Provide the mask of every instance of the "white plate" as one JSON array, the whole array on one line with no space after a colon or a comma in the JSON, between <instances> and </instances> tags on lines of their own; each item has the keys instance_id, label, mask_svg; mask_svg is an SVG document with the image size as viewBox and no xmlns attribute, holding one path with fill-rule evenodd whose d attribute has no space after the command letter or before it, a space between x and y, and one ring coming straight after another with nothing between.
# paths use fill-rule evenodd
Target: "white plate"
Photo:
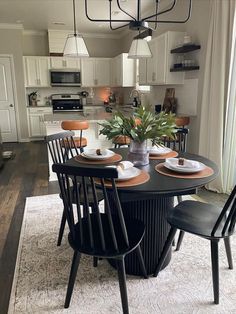
<instances>
[{"instance_id":1,"label":"white plate","mask_svg":"<svg viewBox=\"0 0 236 314\"><path fill-rule=\"evenodd\" d=\"M118 181L123 181L131 179L137 176L141 173L141 170L135 167L130 167L132 168L125 169L127 170L119 171L118 175L119 177L115 180Z\"/></svg>"},{"instance_id":2,"label":"white plate","mask_svg":"<svg viewBox=\"0 0 236 314\"><path fill-rule=\"evenodd\" d=\"M168 160L167 158L164 164L165 167L173 171L174 171L182 173L195 173L205 169L206 165L202 163L197 161L185 159L184 164L185 165L178 165L178 158L169 158Z\"/></svg>"},{"instance_id":3,"label":"white plate","mask_svg":"<svg viewBox=\"0 0 236 314\"><path fill-rule=\"evenodd\" d=\"M171 152L172 150L171 148L165 147L151 146L153 147L150 147L148 148L149 154L154 155L164 155Z\"/></svg>"},{"instance_id":4,"label":"white plate","mask_svg":"<svg viewBox=\"0 0 236 314\"><path fill-rule=\"evenodd\" d=\"M87 149L82 153L80 154L85 158L92 160L105 160L115 155L115 153L114 152L107 149L105 150L105 154L101 155L97 155L96 153L96 149Z\"/></svg>"}]
</instances>

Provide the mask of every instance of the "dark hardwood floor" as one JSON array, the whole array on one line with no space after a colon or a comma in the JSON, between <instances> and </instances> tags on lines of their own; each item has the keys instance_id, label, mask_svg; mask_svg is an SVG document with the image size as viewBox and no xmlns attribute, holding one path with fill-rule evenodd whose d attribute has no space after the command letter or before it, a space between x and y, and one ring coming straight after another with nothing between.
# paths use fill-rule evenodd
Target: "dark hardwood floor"
<instances>
[{"instance_id":1,"label":"dark hardwood floor","mask_svg":"<svg viewBox=\"0 0 236 314\"><path fill-rule=\"evenodd\" d=\"M15 158L4 162L4 166L0 171L0 314L7 313L16 260L18 245L25 205L26 197L57 193L58 189L57 182L48 183L48 162L46 145L42 142L33 142L29 143L24 143L4 144L4 150L13 150ZM199 196L205 200L222 205L225 201L226 196L203 190L199 190Z\"/></svg>"},{"instance_id":2,"label":"dark hardwood floor","mask_svg":"<svg viewBox=\"0 0 236 314\"><path fill-rule=\"evenodd\" d=\"M7 313L9 300L14 272L20 232L24 211L26 197L57 193L58 189L57 182L48 183L48 163L46 146L44 142L31 142L29 143L10 143L4 144L4 150L12 150L15 156L13 159L4 162L4 166L0 171L0 313L3 314Z\"/></svg>"}]
</instances>

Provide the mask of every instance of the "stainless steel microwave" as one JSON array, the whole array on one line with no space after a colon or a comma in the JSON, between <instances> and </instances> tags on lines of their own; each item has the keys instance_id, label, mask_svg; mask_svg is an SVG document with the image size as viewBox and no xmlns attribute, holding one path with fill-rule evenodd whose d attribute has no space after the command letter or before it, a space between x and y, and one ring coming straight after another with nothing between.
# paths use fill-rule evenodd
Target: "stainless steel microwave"
<instances>
[{"instance_id":1,"label":"stainless steel microwave","mask_svg":"<svg viewBox=\"0 0 236 314\"><path fill-rule=\"evenodd\" d=\"M81 75L80 71L72 70L66 69L68 70L62 69L63 70L58 69L56 70L51 70L50 72L50 76L51 86L81 86Z\"/></svg>"}]
</instances>

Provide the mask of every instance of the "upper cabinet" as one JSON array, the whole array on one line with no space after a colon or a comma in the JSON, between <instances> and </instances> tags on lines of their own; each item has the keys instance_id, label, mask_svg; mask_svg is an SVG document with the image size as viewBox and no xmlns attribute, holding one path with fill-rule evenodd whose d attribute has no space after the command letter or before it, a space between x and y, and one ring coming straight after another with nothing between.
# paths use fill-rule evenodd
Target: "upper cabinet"
<instances>
[{"instance_id":1,"label":"upper cabinet","mask_svg":"<svg viewBox=\"0 0 236 314\"><path fill-rule=\"evenodd\" d=\"M110 84L110 60L112 59L106 58L85 58L81 60L81 70L82 86L86 87L90 87L109 86Z\"/></svg>"},{"instance_id":2,"label":"upper cabinet","mask_svg":"<svg viewBox=\"0 0 236 314\"><path fill-rule=\"evenodd\" d=\"M116 57L111 60L111 86L118 87L131 87L135 86L136 66L136 60L132 59L128 59L128 54L126 53L122 53Z\"/></svg>"},{"instance_id":3,"label":"upper cabinet","mask_svg":"<svg viewBox=\"0 0 236 314\"><path fill-rule=\"evenodd\" d=\"M152 54L152 58L149 58L140 62L139 71L139 80L141 85L146 85L144 84L153 85L180 84L183 84L184 80L184 73L174 73L170 72L170 69L174 63L174 59L173 54L170 53L171 49L177 46L179 42L183 41L184 36L184 32L175 32L169 31L153 39L149 44Z\"/></svg>"},{"instance_id":4,"label":"upper cabinet","mask_svg":"<svg viewBox=\"0 0 236 314\"><path fill-rule=\"evenodd\" d=\"M46 87L50 86L49 74L50 62L50 58L48 57L33 57L29 56L31 57L24 57L24 62L25 82L25 86L28 87Z\"/></svg>"},{"instance_id":5,"label":"upper cabinet","mask_svg":"<svg viewBox=\"0 0 236 314\"><path fill-rule=\"evenodd\" d=\"M79 58L75 58L55 57L51 57L50 60L50 65L51 69L75 69L80 70L81 68L81 63Z\"/></svg>"}]
</instances>

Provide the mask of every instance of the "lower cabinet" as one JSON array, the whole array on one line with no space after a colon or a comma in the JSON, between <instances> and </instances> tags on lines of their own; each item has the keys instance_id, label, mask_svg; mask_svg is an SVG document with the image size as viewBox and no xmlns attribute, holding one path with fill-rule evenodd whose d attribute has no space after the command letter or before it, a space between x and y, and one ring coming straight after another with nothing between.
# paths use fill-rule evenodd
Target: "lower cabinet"
<instances>
[{"instance_id":1,"label":"lower cabinet","mask_svg":"<svg viewBox=\"0 0 236 314\"><path fill-rule=\"evenodd\" d=\"M52 113L52 109L49 107L45 108L28 108L28 118L29 132L29 136L33 138L33 137L37 137L41 138L45 136L46 134L46 129L44 121L44 115Z\"/></svg>"}]
</instances>

